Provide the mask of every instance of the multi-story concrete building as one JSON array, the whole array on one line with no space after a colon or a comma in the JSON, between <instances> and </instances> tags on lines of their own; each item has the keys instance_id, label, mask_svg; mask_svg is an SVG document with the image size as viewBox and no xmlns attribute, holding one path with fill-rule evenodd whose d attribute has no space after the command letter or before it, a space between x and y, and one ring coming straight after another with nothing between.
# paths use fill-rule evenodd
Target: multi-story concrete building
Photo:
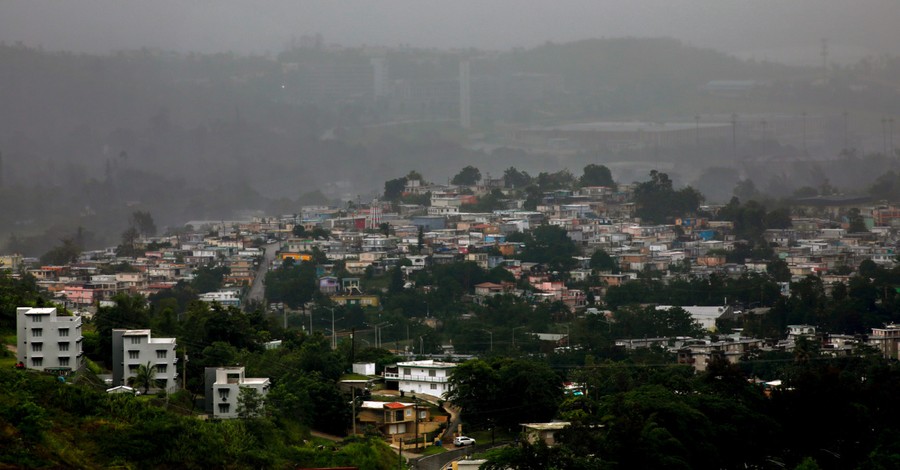
<instances>
[{"instance_id":1,"label":"multi-story concrete building","mask_svg":"<svg viewBox=\"0 0 900 470\"><path fill-rule=\"evenodd\" d=\"M28 368L39 370L54 370L63 371L80 369L82 365L82 320L80 316L64 315L58 315L56 308L42 308L21 307L17 309L17 359Z\"/></svg>"},{"instance_id":2,"label":"multi-story concrete building","mask_svg":"<svg viewBox=\"0 0 900 470\"><path fill-rule=\"evenodd\" d=\"M869 345L879 349L884 357L890 359L900 359L900 325L890 324L882 328L873 328L868 340Z\"/></svg>"},{"instance_id":3,"label":"multi-story concrete building","mask_svg":"<svg viewBox=\"0 0 900 470\"><path fill-rule=\"evenodd\" d=\"M229 419L238 417L239 396L242 388L249 388L255 390L260 397L265 397L270 387L270 380L266 378L251 378L245 377L245 367L206 367L205 372L205 406L207 413L216 418L223 419Z\"/></svg>"},{"instance_id":4,"label":"multi-story concrete building","mask_svg":"<svg viewBox=\"0 0 900 470\"><path fill-rule=\"evenodd\" d=\"M176 338L153 338L150 329L131 330L121 329L114 329L112 337L112 358L113 386L126 385L130 379L136 375L139 366L148 364L155 369L155 386L149 388L170 392L177 388L177 374Z\"/></svg>"},{"instance_id":5,"label":"multi-story concrete building","mask_svg":"<svg viewBox=\"0 0 900 470\"><path fill-rule=\"evenodd\" d=\"M440 397L449 390L448 382L450 374L457 364L426 360L401 362L385 368L384 375L386 383L388 389L396 389L401 391L427 394Z\"/></svg>"}]
</instances>

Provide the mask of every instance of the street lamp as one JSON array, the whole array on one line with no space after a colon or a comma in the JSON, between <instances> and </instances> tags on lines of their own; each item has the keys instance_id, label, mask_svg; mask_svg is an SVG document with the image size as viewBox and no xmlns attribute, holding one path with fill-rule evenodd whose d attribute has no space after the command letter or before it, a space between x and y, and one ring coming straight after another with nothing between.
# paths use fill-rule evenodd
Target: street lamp
<instances>
[{"instance_id":1,"label":"street lamp","mask_svg":"<svg viewBox=\"0 0 900 470\"><path fill-rule=\"evenodd\" d=\"M382 340L381 329L384 327L393 325L389 322L384 322L384 323L372 325L376 330L376 347L379 348L382 346Z\"/></svg>"},{"instance_id":2,"label":"street lamp","mask_svg":"<svg viewBox=\"0 0 900 470\"><path fill-rule=\"evenodd\" d=\"M524 328L527 326L517 326L519 327L514 327L512 330L512 347L515 348L515 331L518 329Z\"/></svg>"}]
</instances>

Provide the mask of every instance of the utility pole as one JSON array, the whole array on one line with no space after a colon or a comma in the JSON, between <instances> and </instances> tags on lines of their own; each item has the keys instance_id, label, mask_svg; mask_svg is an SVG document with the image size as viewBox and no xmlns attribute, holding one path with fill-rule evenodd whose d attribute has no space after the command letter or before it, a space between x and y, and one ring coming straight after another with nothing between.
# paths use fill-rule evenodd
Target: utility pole
<instances>
[{"instance_id":1,"label":"utility pole","mask_svg":"<svg viewBox=\"0 0 900 470\"><path fill-rule=\"evenodd\" d=\"M183 371L182 375L183 381L183 389L186 390L186 379L187 377L186 372L186 368L188 361L189 363L188 355L186 351L186 348L183 348L183 354L184 358L183 367Z\"/></svg>"},{"instance_id":2,"label":"utility pole","mask_svg":"<svg viewBox=\"0 0 900 470\"><path fill-rule=\"evenodd\" d=\"M352 432L355 436L357 432L356 429L356 414L355 391L355 387L351 385L351 397L352 397L351 401L352 413Z\"/></svg>"},{"instance_id":3,"label":"utility pole","mask_svg":"<svg viewBox=\"0 0 900 470\"><path fill-rule=\"evenodd\" d=\"M331 320L332 328L331 327L332 334L332 350L336 350L336 334L335 327L334 308L332 307L330 308L331 312L331 316L332 322Z\"/></svg>"},{"instance_id":4,"label":"utility pole","mask_svg":"<svg viewBox=\"0 0 900 470\"><path fill-rule=\"evenodd\" d=\"M419 418L418 413L418 399L414 391L413 393L414 407L415 433L415 447L418 451L419 446L418 441L418 422Z\"/></svg>"}]
</instances>

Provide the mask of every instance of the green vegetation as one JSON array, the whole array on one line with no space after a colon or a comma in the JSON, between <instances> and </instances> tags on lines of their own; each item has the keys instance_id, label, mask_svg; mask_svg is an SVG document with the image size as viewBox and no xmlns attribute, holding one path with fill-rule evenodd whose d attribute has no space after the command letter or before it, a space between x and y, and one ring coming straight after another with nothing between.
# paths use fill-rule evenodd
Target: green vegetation
<instances>
[{"instance_id":1,"label":"green vegetation","mask_svg":"<svg viewBox=\"0 0 900 470\"><path fill-rule=\"evenodd\" d=\"M671 223L675 217L695 213L703 198L702 194L690 187L675 191L673 185L667 174L653 170L650 174L650 181L639 183L634 191L634 201L638 208L636 214L644 223L653 224Z\"/></svg>"},{"instance_id":2,"label":"green vegetation","mask_svg":"<svg viewBox=\"0 0 900 470\"><path fill-rule=\"evenodd\" d=\"M29 371L15 371L4 368L0 371L0 465L31 467L109 467L118 466L152 468L176 467L183 468L283 468L354 465L362 469L383 470L396 468L396 456L378 439L354 438L321 449L311 442L305 432L288 432L274 424L268 417L220 421L205 421L166 410L127 394L108 395L79 384L62 384L51 376Z\"/></svg>"},{"instance_id":3,"label":"green vegetation","mask_svg":"<svg viewBox=\"0 0 900 470\"><path fill-rule=\"evenodd\" d=\"M568 371L568 378L582 384L585 395L565 397L553 415L572 424L556 434L556 447L525 442L486 453L489 463L485 468L498 469L565 468L577 469L660 468L765 468L770 464L790 468L812 460L826 468L892 468L900 451L893 437L900 428L892 417L900 406L891 397L900 391L900 364L885 362L877 355L863 357L768 361L785 380L783 386L765 393L762 387L748 382L744 366L751 367L753 361L736 365L713 361L706 372L696 376L690 367L673 365L645 367L619 362L588 364ZM475 385L484 378L479 377L466 385ZM490 394L474 398L489 399Z\"/></svg>"}]
</instances>

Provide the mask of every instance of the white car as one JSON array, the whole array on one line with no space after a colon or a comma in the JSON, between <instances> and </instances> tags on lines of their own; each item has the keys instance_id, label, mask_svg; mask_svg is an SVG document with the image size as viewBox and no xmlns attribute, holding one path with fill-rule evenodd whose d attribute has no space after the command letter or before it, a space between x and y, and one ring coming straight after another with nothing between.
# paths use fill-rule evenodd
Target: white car
<instances>
[{"instance_id":1,"label":"white car","mask_svg":"<svg viewBox=\"0 0 900 470\"><path fill-rule=\"evenodd\" d=\"M476 443L475 439L469 437L463 436L459 436L454 439L454 445L458 447L470 445L475 445Z\"/></svg>"}]
</instances>

